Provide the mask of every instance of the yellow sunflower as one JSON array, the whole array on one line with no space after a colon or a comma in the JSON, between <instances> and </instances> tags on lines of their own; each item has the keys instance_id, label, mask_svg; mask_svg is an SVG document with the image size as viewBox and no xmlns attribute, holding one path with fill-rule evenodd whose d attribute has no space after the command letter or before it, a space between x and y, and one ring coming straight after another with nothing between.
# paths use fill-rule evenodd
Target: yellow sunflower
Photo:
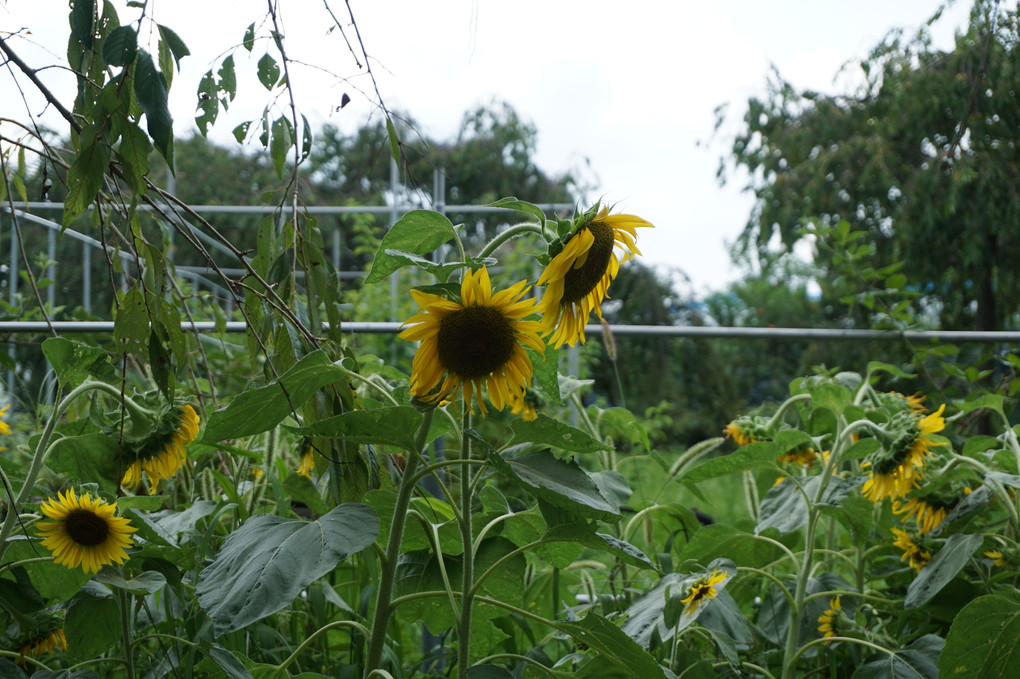
<instances>
[{"instance_id":1,"label":"yellow sunflower","mask_svg":"<svg viewBox=\"0 0 1020 679\"><path fill-rule=\"evenodd\" d=\"M7 435L11 434L12 431L9 425L4 419L0 419L0 434ZM10 407L10 403L0 408L0 418L6 418L7 412Z\"/></svg>"},{"instance_id":2,"label":"yellow sunflower","mask_svg":"<svg viewBox=\"0 0 1020 679\"><path fill-rule=\"evenodd\" d=\"M918 572L929 562L932 556L930 552L917 543L911 535L895 527L891 529L896 537L893 544L904 552L900 561L907 561L914 570Z\"/></svg>"},{"instance_id":3,"label":"yellow sunflower","mask_svg":"<svg viewBox=\"0 0 1020 679\"><path fill-rule=\"evenodd\" d=\"M537 417L537 411L535 406L532 402L533 399L530 393L519 394L515 393L511 395L510 405L512 414L520 417L526 421L534 421Z\"/></svg>"},{"instance_id":4,"label":"yellow sunflower","mask_svg":"<svg viewBox=\"0 0 1020 679\"><path fill-rule=\"evenodd\" d=\"M654 226L645 220L633 215L625 214L610 215L608 208L603 206L585 214L575 231L565 243L562 250L553 257L538 280L538 285L547 286L541 304L543 336L552 336L551 344L556 347L585 342L584 328L592 311L602 318L601 303L607 296L608 287L619 271L620 265L640 253L636 246L636 228ZM617 246L622 254L617 255Z\"/></svg>"},{"instance_id":5,"label":"yellow sunflower","mask_svg":"<svg viewBox=\"0 0 1020 679\"><path fill-rule=\"evenodd\" d=\"M1010 560L1006 557L1002 551L994 550L984 552L984 556L992 560L994 566L1002 568L1010 565Z\"/></svg>"},{"instance_id":6,"label":"yellow sunflower","mask_svg":"<svg viewBox=\"0 0 1020 679\"><path fill-rule=\"evenodd\" d=\"M840 596L830 599L830 606L818 619L819 624L818 631L823 633L823 637L826 638L838 636L838 632L836 628L839 622L841 607Z\"/></svg>"},{"instance_id":7,"label":"yellow sunflower","mask_svg":"<svg viewBox=\"0 0 1020 679\"><path fill-rule=\"evenodd\" d=\"M37 523L40 535L45 538L41 544L52 552L55 562L71 569L80 566L85 573L98 572L103 566L115 563L122 564L127 558L126 549L134 544L130 534L138 530L131 526L127 518L115 516L117 503L109 504L100 498L92 499L88 492L78 497L73 488L58 494L58 499L49 498L40 506L43 514L53 520Z\"/></svg>"},{"instance_id":8,"label":"yellow sunflower","mask_svg":"<svg viewBox=\"0 0 1020 679\"><path fill-rule=\"evenodd\" d=\"M717 596L718 593L714 586L725 580L726 576L725 572L720 572L714 569L711 574L707 574L692 585L686 598L680 601L685 604L683 615L694 614L698 609Z\"/></svg>"},{"instance_id":9,"label":"yellow sunflower","mask_svg":"<svg viewBox=\"0 0 1020 679\"><path fill-rule=\"evenodd\" d=\"M18 653L23 656L38 657L56 650L61 650L66 651L68 647L63 628L61 627L23 643L19 649ZM24 664L22 663L19 658L19 664Z\"/></svg>"},{"instance_id":10,"label":"yellow sunflower","mask_svg":"<svg viewBox=\"0 0 1020 679\"><path fill-rule=\"evenodd\" d=\"M905 503L893 502L893 513L903 515L902 521L906 522L909 518L914 517L916 522L918 535L924 535L933 530L945 520L951 507L937 499L928 497L929 498L912 498Z\"/></svg>"},{"instance_id":11,"label":"yellow sunflower","mask_svg":"<svg viewBox=\"0 0 1020 679\"><path fill-rule=\"evenodd\" d=\"M403 324L407 326L399 335L403 339L421 342L413 359L410 389L412 395L427 403L438 404L462 391L465 405L470 412L476 400L482 415L487 412L482 396L483 386L491 403L498 411L513 405L513 399L523 396L532 376L532 365L524 346L543 353L546 347L539 336L540 322L523 319L537 312L537 302L531 298L521 299L530 286L523 280L493 295L488 270L484 268L466 273L461 283L461 302L453 301L441 296L416 290L410 292L422 311Z\"/></svg>"},{"instance_id":12,"label":"yellow sunflower","mask_svg":"<svg viewBox=\"0 0 1020 679\"><path fill-rule=\"evenodd\" d=\"M148 477L150 494L155 494L160 480L170 480L187 461L186 446L197 437L199 430L199 417L191 405L186 404L178 408L170 408L160 417L156 430L149 436L133 445L135 459L128 465L120 485L132 490L141 482L143 471Z\"/></svg>"},{"instance_id":13,"label":"yellow sunflower","mask_svg":"<svg viewBox=\"0 0 1020 679\"><path fill-rule=\"evenodd\" d=\"M912 418L912 422L890 447L889 451L883 451L875 458L867 463L871 468L871 475L862 488L862 495L876 503L888 498L902 498L919 485L918 481L924 477L924 470L930 447L946 444L933 441L927 434L941 432L945 426L945 421L942 415L946 404L942 404L938 410L924 417L917 417L917 413L908 413L907 417Z\"/></svg>"},{"instance_id":14,"label":"yellow sunflower","mask_svg":"<svg viewBox=\"0 0 1020 679\"><path fill-rule=\"evenodd\" d=\"M723 430L724 436L731 438L739 445L748 445L756 440L748 433L742 430L737 420L728 424Z\"/></svg>"}]
</instances>

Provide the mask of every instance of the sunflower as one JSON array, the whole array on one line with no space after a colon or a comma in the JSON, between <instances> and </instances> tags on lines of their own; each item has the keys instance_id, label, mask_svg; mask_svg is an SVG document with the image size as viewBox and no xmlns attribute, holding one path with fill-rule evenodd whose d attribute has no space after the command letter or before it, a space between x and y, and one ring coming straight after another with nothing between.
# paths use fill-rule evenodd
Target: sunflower
<instances>
[{"instance_id":1,"label":"sunflower","mask_svg":"<svg viewBox=\"0 0 1020 679\"><path fill-rule=\"evenodd\" d=\"M1010 560L1002 551L995 550L984 552L984 556L992 560L994 566L1002 568L1011 564Z\"/></svg>"},{"instance_id":2,"label":"sunflower","mask_svg":"<svg viewBox=\"0 0 1020 679\"><path fill-rule=\"evenodd\" d=\"M841 607L840 596L830 599L830 606L818 619L819 624L818 631L823 633L824 638L834 637L839 635L837 628L840 621L841 613Z\"/></svg>"},{"instance_id":3,"label":"sunflower","mask_svg":"<svg viewBox=\"0 0 1020 679\"><path fill-rule=\"evenodd\" d=\"M7 435L11 434L12 431L9 425L4 419L0 419L0 434ZM0 418L6 418L7 412L10 407L10 403L0 408Z\"/></svg>"},{"instance_id":4,"label":"sunflower","mask_svg":"<svg viewBox=\"0 0 1020 679\"><path fill-rule=\"evenodd\" d=\"M748 445L756 440L747 432L742 429L737 420L729 423L723 430L724 436L731 438L739 445Z\"/></svg>"},{"instance_id":5,"label":"sunflower","mask_svg":"<svg viewBox=\"0 0 1020 679\"><path fill-rule=\"evenodd\" d=\"M906 522L911 516L915 518L918 535L924 535L932 531L944 521L955 502L947 503L933 497L922 498L918 497L909 499L906 503L893 502L893 513L903 515L902 521Z\"/></svg>"},{"instance_id":6,"label":"sunflower","mask_svg":"<svg viewBox=\"0 0 1020 679\"><path fill-rule=\"evenodd\" d=\"M36 637L25 642L20 646L18 653L23 656L38 657L56 650L67 650L68 646L63 628L61 627Z\"/></svg>"},{"instance_id":7,"label":"sunflower","mask_svg":"<svg viewBox=\"0 0 1020 679\"><path fill-rule=\"evenodd\" d=\"M725 580L726 576L725 572L720 572L714 569L711 574L707 574L694 583L691 587L687 597L680 601L685 605L683 612L684 615L693 614L702 606L712 599L716 597L718 593L714 586Z\"/></svg>"},{"instance_id":8,"label":"sunflower","mask_svg":"<svg viewBox=\"0 0 1020 679\"><path fill-rule=\"evenodd\" d=\"M137 531L126 518L115 516L116 503L109 504L100 498L92 499L88 492L78 497L73 488L58 494L58 499L48 498L41 506L42 513L53 520L38 523L40 534L44 539L42 544L53 553L54 561L71 569L81 566L82 570L87 573L99 571L101 567L114 563L122 564L128 557L125 550L134 544L130 534Z\"/></svg>"},{"instance_id":9,"label":"sunflower","mask_svg":"<svg viewBox=\"0 0 1020 679\"><path fill-rule=\"evenodd\" d=\"M894 425L899 423L903 431L891 444L866 464L871 467L871 475L862 488L862 495L876 503L886 498L898 498L906 495L918 485L918 480L923 478L926 459L930 452L930 447L946 444L934 441L927 435L944 430L945 421L942 415L946 404L942 404L936 412L920 418L917 413L905 412L902 417L894 417Z\"/></svg>"},{"instance_id":10,"label":"sunflower","mask_svg":"<svg viewBox=\"0 0 1020 679\"><path fill-rule=\"evenodd\" d=\"M903 554L900 560L907 561L914 570L918 573L929 562L932 556L930 552L917 543L911 535L897 528L891 529L896 538L893 544L902 550Z\"/></svg>"},{"instance_id":11,"label":"sunflower","mask_svg":"<svg viewBox=\"0 0 1020 679\"><path fill-rule=\"evenodd\" d=\"M520 417L526 421L534 421L537 417L537 410L533 401L537 400L530 391L524 394L519 394L515 393L511 395L511 400L510 405L512 414Z\"/></svg>"},{"instance_id":12,"label":"sunflower","mask_svg":"<svg viewBox=\"0 0 1020 679\"><path fill-rule=\"evenodd\" d=\"M532 365L524 347L529 347L538 352L544 352L545 346L539 335L540 321L521 320L537 312L537 304L533 298L521 299L529 287L525 280L493 295L488 270L484 268L466 273L461 284L461 302L454 301L438 295L415 290L410 292L422 311L403 324L409 326L400 333L400 338L421 342L413 359L410 389L412 395L429 404L438 404L462 390L465 406L472 412L475 399L482 414L487 412L482 396L483 385L490 401L498 411L512 405L514 398L522 397L532 377Z\"/></svg>"},{"instance_id":13,"label":"sunflower","mask_svg":"<svg viewBox=\"0 0 1020 679\"><path fill-rule=\"evenodd\" d=\"M161 413L154 431L149 435L131 445L134 453L134 458L125 471L121 483L125 488L134 489L142 481L142 471L148 476L151 495L156 492L159 481L171 479L187 461L186 446L196 438L199 430L199 418L192 406L186 404L175 408L167 408Z\"/></svg>"},{"instance_id":14,"label":"sunflower","mask_svg":"<svg viewBox=\"0 0 1020 679\"><path fill-rule=\"evenodd\" d=\"M541 304L543 337L552 335L552 345L556 347L585 341L584 328L592 311L602 318L601 303L606 298L609 285L619 272L620 265L640 253L636 246L636 228L654 226L645 220L633 215L625 214L610 215L607 207L597 206L582 216L559 252L554 255L538 280L538 285L547 286ZM617 255L617 247L622 251Z\"/></svg>"}]
</instances>

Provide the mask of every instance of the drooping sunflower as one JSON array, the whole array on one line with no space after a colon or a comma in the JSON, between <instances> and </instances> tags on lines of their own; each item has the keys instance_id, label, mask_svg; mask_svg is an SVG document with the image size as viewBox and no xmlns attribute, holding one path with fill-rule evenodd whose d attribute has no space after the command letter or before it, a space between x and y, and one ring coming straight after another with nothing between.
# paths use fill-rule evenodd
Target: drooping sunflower
<instances>
[{"instance_id":1,"label":"drooping sunflower","mask_svg":"<svg viewBox=\"0 0 1020 679\"><path fill-rule=\"evenodd\" d=\"M58 499L48 498L41 506L42 513L53 521L38 522L37 527L44 538L42 545L52 552L55 562L71 569L80 566L85 573L98 572L103 566L115 563L122 564L128 557L125 549L133 545L131 534L136 531L127 518L116 516L117 503L109 504L101 498L92 499L88 492L79 497L73 488L58 494Z\"/></svg>"},{"instance_id":2,"label":"drooping sunflower","mask_svg":"<svg viewBox=\"0 0 1020 679\"><path fill-rule=\"evenodd\" d=\"M886 446L867 461L872 473L862 486L862 495L876 503L886 498L902 498L919 485L919 480L923 478L926 461L931 447L946 444L930 439L928 435L944 430L945 421L942 415L946 404L942 404L937 411L923 417L914 412L905 411L893 420L894 426L900 423L901 432L890 445Z\"/></svg>"},{"instance_id":3,"label":"drooping sunflower","mask_svg":"<svg viewBox=\"0 0 1020 679\"><path fill-rule=\"evenodd\" d=\"M133 490L141 482L143 471L148 477L150 494L155 494L160 480L170 480L187 461L186 448L198 435L200 420L193 407L187 404L177 407L167 407L158 415L156 424L152 432L138 441L129 442L129 454L133 454L133 459L129 462L120 485Z\"/></svg>"},{"instance_id":4,"label":"drooping sunflower","mask_svg":"<svg viewBox=\"0 0 1020 679\"><path fill-rule=\"evenodd\" d=\"M12 431L8 423L2 418L6 418L7 412L10 407L10 403L0 408L0 434L7 435L11 434Z\"/></svg>"},{"instance_id":5,"label":"drooping sunflower","mask_svg":"<svg viewBox=\"0 0 1020 679\"><path fill-rule=\"evenodd\" d=\"M834 637L839 635L838 628L840 619L841 607L840 596L830 599L830 606L822 615L818 617L819 626L818 631L823 633L824 638Z\"/></svg>"},{"instance_id":6,"label":"drooping sunflower","mask_svg":"<svg viewBox=\"0 0 1020 679\"><path fill-rule=\"evenodd\" d=\"M551 344L556 347L585 342L584 328L592 311L602 318L601 305L607 295L608 287L619 271L620 265L640 253L636 245L636 228L654 226L645 220L630 214L609 214L608 206L597 206L580 216L559 252L554 255L536 284L547 286L541 303L543 336L551 336Z\"/></svg>"},{"instance_id":7,"label":"drooping sunflower","mask_svg":"<svg viewBox=\"0 0 1020 679\"><path fill-rule=\"evenodd\" d=\"M912 517L915 519L918 535L924 535L933 530L943 522L956 502L946 502L940 498L927 496L928 497L915 497L902 504L898 502L893 502L893 513L904 516L901 521L905 522Z\"/></svg>"},{"instance_id":8,"label":"drooping sunflower","mask_svg":"<svg viewBox=\"0 0 1020 679\"><path fill-rule=\"evenodd\" d=\"M691 586L687 597L680 601L685 605L683 612L684 615L692 614L697 612L698 608L706 604L719 594L715 586L726 579L726 573L714 569L710 574L707 574L697 581Z\"/></svg>"},{"instance_id":9,"label":"drooping sunflower","mask_svg":"<svg viewBox=\"0 0 1020 679\"><path fill-rule=\"evenodd\" d=\"M895 536L894 545L903 551L900 561L907 561L914 570L918 572L931 560L932 554L915 541L912 535L895 527L891 529Z\"/></svg>"},{"instance_id":10,"label":"drooping sunflower","mask_svg":"<svg viewBox=\"0 0 1020 679\"><path fill-rule=\"evenodd\" d=\"M499 411L513 404L513 398L522 397L531 379L533 367L524 347L543 353L546 347L539 335L540 321L522 320L537 312L536 300L522 297L530 287L525 280L494 294L487 269L483 267L477 271L465 273L461 286L460 302L415 289L410 292L422 311L403 324L408 327L398 335L403 339L421 342L413 358L410 394L427 403L437 404L462 392L465 405L471 412L476 401L482 414L487 413L482 394L484 388L492 405Z\"/></svg>"},{"instance_id":11,"label":"drooping sunflower","mask_svg":"<svg viewBox=\"0 0 1020 679\"><path fill-rule=\"evenodd\" d=\"M299 466L295 473L308 479L311 480L311 475L315 468L314 448L310 445L305 448L305 449L301 456Z\"/></svg>"}]
</instances>

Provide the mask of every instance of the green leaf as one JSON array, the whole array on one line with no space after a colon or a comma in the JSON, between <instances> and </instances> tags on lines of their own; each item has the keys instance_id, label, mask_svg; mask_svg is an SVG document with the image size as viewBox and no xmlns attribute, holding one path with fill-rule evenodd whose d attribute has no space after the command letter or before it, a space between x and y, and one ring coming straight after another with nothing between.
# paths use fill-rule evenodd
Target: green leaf
<instances>
[{"instance_id":1,"label":"green leaf","mask_svg":"<svg viewBox=\"0 0 1020 679\"><path fill-rule=\"evenodd\" d=\"M130 26L122 26L110 32L104 43L102 52L103 60L107 65L121 67L130 65L133 61L137 51L137 37L134 29Z\"/></svg>"},{"instance_id":2,"label":"green leaf","mask_svg":"<svg viewBox=\"0 0 1020 679\"><path fill-rule=\"evenodd\" d=\"M386 120L387 135L389 141L391 156L394 161L399 163L400 159L400 142L395 128L389 115L387 115Z\"/></svg>"},{"instance_id":3,"label":"green leaf","mask_svg":"<svg viewBox=\"0 0 1020 679\"><path fill-rule=\"evenodd\" d=\"M254 43L255 28L255 24L253 23L248 26L245 32L242 43L244 48L250 53L252 51Z\"/></svg>"},{"instance_id":4,"label":"green leaf","mask_svg":"<svg viewBox=\"0 0 1020 679\"><path fill-rule=\"evenodd\" d=\"M536 419L532 421L527 421L523 419L516 419L510 424L513 435L507 446L529 443L542 444L576 453L591 453L611 449L608 445L596 439L582 430L575 428L543 414L539 413Z\"/></svg>"},{"instance_id":5,"label":"green leaf","mask_svg":"<svg viewBox=\"0 0 1020 679\"><path fill-rule=\"evenodd\" d=\"M666 678L663 669L653 657L617 626L593 612L589 612L583 620L577 622L565 621L553 623L554 627L572 637L576 642L594 650L602 657L615 665L623 668L635 676L643 679Z\"/></svg>"},{"instance_id":6,"label":"green leaf","mask_svg":"<svg viewBox=\"0 0 1020 679\"><path fill-rule=\"evenodd\" d=\"M986 394L972 401L956 402L955 404L962 412L967 413L984 408L991 410L1004 417L1003 404L1003 397L999 394Z\"/></svg>"},{"instance_id":7,"label":"green leaf","mask_svg":"<svg viewBox=\"0 0 1020 679\"><path fill-rule=\"evenodd\" d=\"M960 572L983 542L983 536L976 534L967 534L959 533L949 537L927 565L923 567L909 587L904 603L905 610L919 607L926 603Z\"/></svg>"},{"instance_id":8,"label":"green leaf","mask_svg":"<svg viewBox=\"0 0 1020 679\"><path fill-rule=\"evenodd\" d=\"M201 135L206 136L209 126L213 124L218 116L219 108L218 88L211 69L201 78L197 92L198 101L197 110L202 112L194 118ZM235 135L238 139L238 143L243 143L244 136L237 137L237 129L234 130ZM249 123L238 125L238 129L243 126L246 134Z\"/></svg>"},{"instance_id":9,"label":"green leaf","mask_svg":"<svg viewBox=\"0 0 1020 679\"><path fill-rule=\"evenodd\" d=\"M754 532L760 534L770 528L774 528L782 534L786 534L805 526L809 515L808 500L813 500L817 492L821 477L812 475L811 477L787 478L771 488L761 502L759 521ZM836 506L855 489L859 482L833 476L829 481L818 503Z\"/></svg>"},{"instance_id":10,"label":"green leaf","mask_svg":"<svg viewBox=\"0 0 1020 679\"><path fill-rule=\"evenodd\" d=\"M62 603L69 600L91 579L92 575L84 572L81 568L71 569L51 561L24 564L23 568L39 595L47 602L53 601ZM10 562L32 559L48 555L49 551L39 545L39 540L13 536L8 540L8 549L5 553L5 561Z\"/></svg>"},{"instance_id":11,"label":"green leaf","mask_svg":"<svg viewBox=\"0 0 1020 679\"><path fill-rule=\"evenodd\" d=\"M490 453L489 458L493 465L510 480L525 488L533 495L557 507L571 511L585 517L614 521L619 515L616 509L601 493L597 485L587 473L572 460L567 461L559 460L550 451L541 451L507 459L494 452Z\"/></svg>"},{"instance_id":12,"label":"green leaf","mask_svg":"<svg viewBox=\"0 0 1020 679\"><path fill-rule=\"evenodd\" d=\"M42 344L42 351L47 361L54 371L61 385L72 388L91 378L111 383L116 380L116 372L106 351L80 342L62 337L47 338Z\"/></svg>"},{"instance_id":13,"label":"green leaf","mask_svg":"<svg viewBox=\"0 0 1020 679\"><path fill-rule=\"evenodd\" d=\"M61 227L66 228L86 209L102 188L111 158L111 151L108 144L102 137L99 127L86 126L79 135L80 149L69 168L67 177L68 193L65 201Z\"/></svg>"},{"instance_id":14,"label":"green leaf","mask_svg":"<svg viewBox=\"0 0 1020 679\"><path fill-rule=\"evenodd\" d=\"M343 504L313 522L285 519L275 515L261 514L250 519L228 537L214 561L200 573L196 590L197 600L213 621L218 634L238 630L287 606L310 584L335 568L339 562L371 545L378 535L379 521L373 509L361 504Z\"/></svg>"},{"instance_id":15,"label":"green leaf","mask_svg":"<svg viewBox=\"0 0 1020 679\"><path fill-rule=\"evenodd\" d=\"M490 204L491 207L497 207L510 209L519 211L534 217L544 228L546 221L546 216L542 209L531 203L511 197L507 197Z\"/></svg>"},{"instance_id":16,"label":"green leaf","mask_svg":"<svg viewBox=\"0 0 1020 679\"><path fill-rule=\"evenodd\" d=\"M221 101L226 109L227 104L235 98L237 85L233 55L228 55L223 61L218 72L219 82L219 90L227 97Z\"/></svg>"},{"instance_id":17,"label":"green leaf","mask_svg":"<svg viewBox=\"0 0 1020 679\"><path fill-rule=\"evenodd\" d=\"M169 48L175 61L178 71L180 70L180 60L191 53L181 38L171 29L163 25L157 24L158 29L161 39Z\"/></svg>"},{"instance_id":18,"label":"green leaf","mask_svg":"<svg viewBox=\"0 0 1020 679\"><path fill-rule=\"evenodd\" d=\"M149 157L152 147L148 137L143 130L130 120L122 129L120 143L117 149L118 158L124 166L126 175L134 188L140 191L143 187L142 179L149 172Z\"/></svg>"},{"instance_id":19,"label":"green leaf","mask_svg":"<svg viewBox=\"0 0 1020 679\"><path fill-rule=\"evenodd\" d=\"M209 650L209 655L213 660L227 675L231 679L253 679L252 675L241 661L230 651L217 644L213 644Z\"/></svg>"},{"instance_id":20,"label":"green leaf","mask_svg":"<svg viewBox=\"0 0 1020 679\"><path fill-rule=\"evenodd\" d=\"M452 223L443 214L425 210L413 210L402 217L392 226L383 238L368 275L365 280L366 284L381 281L398 269L409 264L404 259L387 254L388 249L420 255L430 253L441 245L456 237Z\"/></svg>"},{"instance_id":21,"label":"green leaf","mask_svg":"<svg viewBox=\"0 0 1020 679\"><path fill-rule=\"evenodd\" d=\"M782 553L778 547L760 540L754 535L723 524L711 524L701 528L682 549L677 559L677 563L682 565L689 561L702 565L723 557L730 559L739 566L762 567L780 557Z\"/></svg>"},{"instance_id":22,"label":"green leaf","mask_svg":"<svg viewBox=\"0 0 1020 679\"><path fill-rule=\"evenodd\" d=\"M120 479L117 474L123 467L119 461L119 446L116 440L106 434L93 433L84 435L64 437L54 442L47 464L52 470L66 475L78 483L98 483L101 490L112 495L116 495Z\"/></svg>"},{"instance_id":23,"label":"green leaf","mask_svg":"<svg viewBox=\"0 0 1020 679\"><path fill-rule=\"evenodd\" d=\"M302 113L302 135L301 156L301 160L305 160L310 155L312 148L313 139L311 127L306 117Z\"/></svg>"},{"instance_id":24,"label":"green leaf","mask_svg":"<svg viewBox=\"0 0 1020 679\"><path fill-rule=\"evenodd\" d=\"M409 451L415 450L415 434L424 417L411 406L389 406L367 410L355 410L315 422L307 426L291 429L299 434L340 438L359 444L393 445Z\"/></svg>"},{"instance_id":25,"label":"green leaf","mask_svg":"<svg viewBox=\"0 0 1020 679\"><path fill-rule=\"evenodd\" d=\"M495 665L475 665L467 669L467 679L514 679L514 675L507 669L503 667Z\"/></svg>"},{"instance_id":26,"label":"green leaf","mask_svg":"<svg viewBox=\"0 0 1020 679\"><path fill-rule=\"evenodd\" d=\"M78 660L94 659L113 647L120 638L121 630L119 606L107 588L90 582L71 602L64 623L64 630L68 645L68 652Z\"/></svg>"},{"instance_id":27,"label":"green leaf","mask_svg":"<svg viewBox=\"0 0 1020 679\"><path fill-rule=\"evenodd\" d=\"M137 59L135 71L135 91L138 102L146 117L147 130L156 147L163 156L172 172L173 168L173 121L169 110L167 85L164 75L157 70L151 57L145 50L140 50Z\"/></svg>"},{"instance_id":28,"label":"green leaf","mask_svg":"<svg viewBox=\"0 0 1020 679\"><path fill-rule=\"evenodd\" d=\"M919 638L903 649L889 653L883 653L873 656L875 659L857 668L851 679L939 679L937 661L945 641L936 635L926 635Z\"/></svg>"},{"instance_id":29,"label":"green leaf","mask_svg":"<svg viewBox=\"0 0 1020 679\"><path fill-rule=\"evenodd\" d=\"M146 571L131 579L126 579L119 573L111 569L104 569L95 575L95 581L112 588L120 589L133 594L152 594L162 589L167 583L165 576L157 571Z\"/></svg>"},{"instance_id":30,"label":"green leaf","mask_svg":"<svg viewBox=\"0 0 1020 679\"><path fill-rule=\"evenodd\" d=\"M692 468L680 477L683 482L689 484L696 484L711 478L752 469L774 468L778 454L775 443L770 442L756 442L741 447L729 455L713 458Z\"/></svg>"},{"instance_id":31,"label":"green leaf","mask_svg":"<svg viewBox=\"0 0 1020 679\"><path fill-rule=\"evenodd\" d=\"M639 549L626 541L604 533L596 532L593 525L583 524L561 524L551 528L542 536L542 540L548 542L572 542L601 551L608 551L634 566L658 570L654 563Z\"/></svg>"},{"instance_id":32,"label":"green leaf","mask_svg":"<svg viewBox=\"0 0 1020 679\"><path fill-rule=\"evenodd\" d=\"M114 324L114 340L122 352L130 354L147 355L147 342L150 332L148 311L146 306L144 294L139 285L134 285L124 296L116 313Z\"/></svg>"},{"instance_id":33,"label":"green leaf","mask_svg":"<svg viewBox=\"0 0 1020 679\"><path fill-rule=\"evenodd\" d=\"M260 59L257 65L257 75L259 80L264 86L268 90L272 91L280 78L280 69L275 60L270 54L266 53Z\"/></svg>"},{"instance_id":34,"label":"green leaf","mask_svg":"<svg viewBox=\"0 0 1020 679\"><path fill-rule=\"evenodd\" d=\"M999 595L987 595L975 599L966 605L954 619L943 650L938 659L938 667L942 676L958 679L1012 679L1020 675L1020 608L1015 601Z\"/></svg>"},{"instance_id":35,"label":"green leaf","mask_svg":"<svg viewBox=\"0 0 1020 679\"><path fill-rule=\"evenodd\" d=\"M265 386L243 392L234 398L226 407L212 413L202 439L206 443L215 443L228 438L235 438L264 432L273 428L321 388L330 383L348 378L346 371L332 363L323 351L317 350L305 356L276 380Z\"/></svg>"},{"instance_id":36,"label":"green leaf","mask_svg":"<svg viewBox=\"0 0 1020 679\"><path fill-rule=\"evenodd\" d=\"M282 177L283 169L287 159L287 153L294 143L294 136L293 127L290 121L284 116L281 116L273 122L271 130L270 153L277 171L278 176Z\"/></svg>"}]
</instances>

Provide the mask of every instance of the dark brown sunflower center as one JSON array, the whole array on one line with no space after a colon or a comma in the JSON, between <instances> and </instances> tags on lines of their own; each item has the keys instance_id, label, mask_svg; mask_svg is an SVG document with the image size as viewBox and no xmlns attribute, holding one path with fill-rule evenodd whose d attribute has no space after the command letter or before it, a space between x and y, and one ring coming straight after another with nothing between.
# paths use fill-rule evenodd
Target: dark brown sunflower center
<instances>
[{"instance_id":1,"label":"dark brown sunflower center","mask_svg":"<svg viewBox=\"0 0 1020 679\"><path fill-rule=\"evenodd\" d=\"M593 290L605 274L611 260L615 239L612 227L602 222L593 222L584 227L595 237L584 264L577 268L570 269L564 277L564 289L562 303L574 303L580 301Z\"/></svg>"},{"instance_id":2,"label":"dark brown sunflower center","mask_svg":"<svg viewBox=\"0 0 1020 679\"><path fill-rule=\"evenodd\" d=\"M101 544L108 538L110 531L107 521L91 512L81 509L70 512L64 520L64 527L71 540L79 545L89 547Z\"/></svg>"},{"instance_id":3,"label":"dark brown sunflower center","mask_svg":"<svg viewBox=\"0 0 1020 679\"><path fill-rule=\"evenodd\" d=\"M470 379L488 375L508 362L514 351L514 331L508 320L495 307L465 307L448 315L441 321L437 339L439 361L446 370L460 377Z\"/></svg>"}]
</instances>

